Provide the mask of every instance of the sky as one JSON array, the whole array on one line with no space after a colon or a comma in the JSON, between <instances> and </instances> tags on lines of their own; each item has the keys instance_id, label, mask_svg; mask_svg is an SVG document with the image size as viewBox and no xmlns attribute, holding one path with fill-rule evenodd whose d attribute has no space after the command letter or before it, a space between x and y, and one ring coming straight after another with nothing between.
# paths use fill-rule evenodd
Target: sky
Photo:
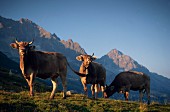
<instances>
[{"instance_id":1,"label":"sky","mask_svg":"<svg viewBox=\"0 0 170 112\"><path fill-rule=\"evenodd\" d=\"M107 53L113 49L117 49L123 53L130 56L140 64L148 68L152 72L154 72L164 76L170 78L170 0L0 0L0 16L18 21L21 18L26 18L32 21L42 27L47 31L53 34L54 33L62 40L66 40L71 39L75 42L78 42L85 51L89 54L93 53L99 58Z\"/></svg>"}]
</instances>

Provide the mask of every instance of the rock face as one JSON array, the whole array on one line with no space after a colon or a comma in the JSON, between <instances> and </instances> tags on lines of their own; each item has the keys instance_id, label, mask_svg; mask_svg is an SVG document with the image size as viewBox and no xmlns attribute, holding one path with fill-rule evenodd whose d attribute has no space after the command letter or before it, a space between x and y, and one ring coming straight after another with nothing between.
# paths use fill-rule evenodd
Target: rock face
<instances>
[{"instance_id":1,"label":"rock face","mask_svg":"<svg viewBox=\"0 0 170 112\"><path fill-rule=\"evenodd\" d=\"M81 47L77 42L73 42L72 39L68 39L68 41L62 40L60 41L66 46L64 47L69 48L76 51L77 52L79 52L81 54L87 54L83 48L81 48Z\"/></svg>"},{"instance_id":2,"label":"rock face","mask_svg":"<svg viewBox=\"0 0 170 112\"><path fill-rule=\"evenodd\" d=\"M116 49L114 49L110 51L107 55L110 59L112 59L115 64L120 68L124 69L125 71L132 70L134 68L138 68L136 67L141 66L139 64L130 57L126 55L125 55L121 52Z\"/></svg>"},{"instance_id":3,"label":"rock face","mask_svg":"<svg viewBox=\"0 0 170 112\"><path fill-rule=\"evenodd\" d=\"M13 50L9 45L11 43L17 38L18 41L32 41L30 40L34 39L34 45L36 46L36 50L48 51L59 52L63 53L68 59L73 61L77 55L85 53L85 50L81 48L81 46L77 43L70 40L65 42L65 44L63 44L64 41L61 41L59 37L58 38L56 34L52 34L36 24L30 20L22 18L18 21L15 21L11 19L7 19L0 16L0 44L1 42L0 51L1 51L7 55L7 56L16 61L18 61L18 54L17 50ZM71 47L70 44L68 47L67 43L71 43Z\"/></svg>"}]
</instances>

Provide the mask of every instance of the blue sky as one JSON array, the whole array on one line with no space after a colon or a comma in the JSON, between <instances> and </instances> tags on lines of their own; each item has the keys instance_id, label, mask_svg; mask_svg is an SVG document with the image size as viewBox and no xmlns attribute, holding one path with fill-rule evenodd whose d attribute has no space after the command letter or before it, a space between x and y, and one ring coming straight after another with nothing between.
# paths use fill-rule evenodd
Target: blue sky
<instances>
[{"instance_id":1,"label":"blue sky","mask_svg":"<svg viewBox=\"0 0 170 112\"><path fill-rule=\"evenodd\" d=\"M92 54L94 52L96 56L100 58L102 56L106 54L111 50L115 48L119 50L125 54L131 56L135 60L146 67L152 72L155 72L170 78L170 0L28 0L1 0L0 15L4 17L13 19L18 20L21 18L28 18L48 31L52 33L56 33L58 37L64 40L72 39L73 41L77 42L85 49L88 54Z\"/></svg>"}]
</instances>

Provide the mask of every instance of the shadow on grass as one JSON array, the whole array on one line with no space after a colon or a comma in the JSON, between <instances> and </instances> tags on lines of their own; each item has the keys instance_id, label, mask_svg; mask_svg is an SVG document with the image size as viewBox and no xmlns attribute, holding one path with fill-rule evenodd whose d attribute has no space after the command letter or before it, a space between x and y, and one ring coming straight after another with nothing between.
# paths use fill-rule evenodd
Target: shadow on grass
<instances>
[{"instance_id":1,"label":"shadow on grass","mask_svg":"<svg viewBox=\"0 0 170 112\"><path fill-rule=\"evenodd\" d=\"M29 102L25 103L26 102L22 103L10 103L12 104L6 103L1 103L0 106L0 111L5 112L15 112L13 111L18 112L16 111L20 112L24 111L25 112L29 112L33 111L31 112L35 111L37 106L36 105L32 103L27 103Z\"/></svg>"},{"instance_id":2,"label":"shadow on grass","mask_svg":"<svg viewBox=\"0 0 170 112\"><path fill-rule=\"evenodd\" d=\"M69 111L73 111L74 109L74 111L83 112L90 112L85 106L81 106L73 104L66 104L67 107Z\"/></svg>"}]
</instances>

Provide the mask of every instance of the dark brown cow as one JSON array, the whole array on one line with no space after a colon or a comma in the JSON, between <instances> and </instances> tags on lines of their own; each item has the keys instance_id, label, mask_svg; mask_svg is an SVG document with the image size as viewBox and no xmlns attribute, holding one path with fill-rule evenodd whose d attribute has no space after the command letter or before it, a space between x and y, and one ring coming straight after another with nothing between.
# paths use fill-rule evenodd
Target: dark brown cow
<instances>
[{"instance_id":1,"label":"dark brown cow","mask_svg":"<svg viewBox=\"0 0 170 112\"><path fill-rule=\"evenodd\" d=\"M66 98L67 83L66 83L67 65L68 63L66 57L59 53L55 52L48 52L36 51L34 50L35 46L29 46L34 42L18 42L16 39L15 43L11 43L10 46L19 50L20 60L20 68L24 77L26 80L30 88L30 96L32 96L34 95L33 88L33 82L35 77L38 77L44 79L51 78L52 83L53 85L53 89L51 93L50 99L52 99L54 98L57 86L57 81L56 79L59 75L60 77L62 82L63 88L63 98Z\"/></svg>"},{"instance_id":2,"label":"dark brown cow","mask_svg":"<svg viewBox=\"0 0 170 112\"><path fill-rule=\"evenodd\" d=\"M80 76L83 87L84 87L85 95L87 95L87 84L92 84L91 89L93 98L97 98L98 86L99 83L102 92L104 93L106 78L106 71L104 67L100 64L95 62L91 62L96 59L96 57L92 55L93 56L89 55L79 55L81 56L77 56L76 59L80 61L83 61L80 67L79 73L80 72L82 74L86 74L86 77L84 77ZM95 93L97 94L94 94Z\"/></svg>"},{"instance_id":3,"label":"dark brown cow","mask_svg":"<svg viewBox=\"0 0 170 112\"><path fill-rule=\"evenodd\" d=\"M109 86L106 86L106 89L104 94L105 98L107 98L114 94L116 92L120 93L124 93L125 99L126 100L128 100L129 92L131 90L138 91L139 89L140 97L140 102L142 101L143 93L147 92L146 93L148 98L148 104L150 104L150 77L145 74L141 72L132 71L128 71L126 72L122 72L117 75L113 81Z\"/></svg>"}]
</instances>

